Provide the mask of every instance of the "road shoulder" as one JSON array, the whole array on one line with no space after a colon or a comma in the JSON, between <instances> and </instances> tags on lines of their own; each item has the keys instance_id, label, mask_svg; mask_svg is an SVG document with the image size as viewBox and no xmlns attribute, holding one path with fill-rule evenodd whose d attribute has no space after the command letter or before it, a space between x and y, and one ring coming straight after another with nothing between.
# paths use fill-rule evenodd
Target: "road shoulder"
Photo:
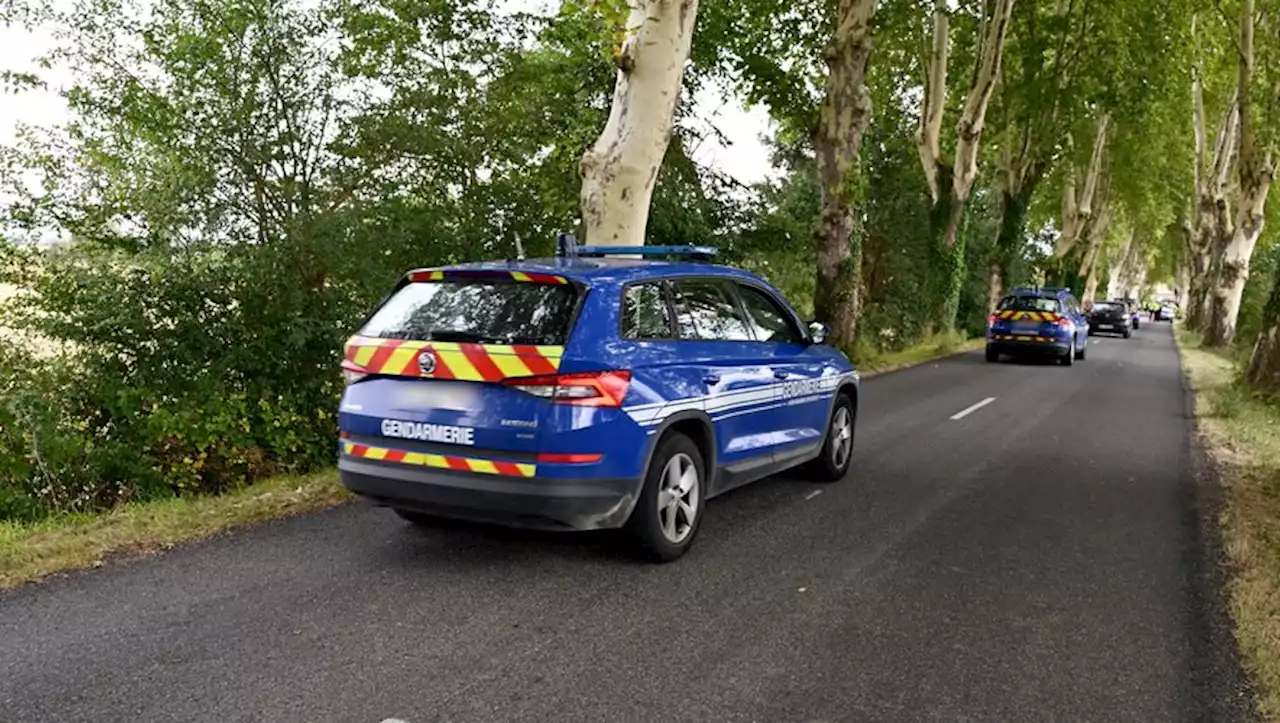
<instances>
[{"instance_id":1,"label":"road shoulder","mask_svg":"<svg viewBox=\"0 0 1280 723\"><path fill-rule=\"evenodd\" d=\"M101 566L112 560L126 559L161 552L180 544L206 539L234 529L269 520L304 514L339 505L352 499L339 484L336 472L331 471L306 477L276 478L218 495L184 497L125 504L108 512L57 517L31 523L0 522L0 590L15 587L57 573Z\"/></svg>"},{"instance_id":2,"label":"road shoulder","mask_svg":"<svg viewBox=\"0 0 1280 723\"><path fill-rule=\"evenodd\" d=\"M1201 538L1199 561L1188 561L1197 589L1219 591L1212 600L1201 600L1212 648L1197 656L1197 674L1221 675L1240 680L1221 714L1223 718L1280 721L1280 432L1280 411L1237 387L1238 371L1233 360L1201 348L1197 337L1180 329L1176 332L1187 397L1187 415L1191 423L1196 482L1191 508L1199 514Z\"/></svg>"}]
</instances>

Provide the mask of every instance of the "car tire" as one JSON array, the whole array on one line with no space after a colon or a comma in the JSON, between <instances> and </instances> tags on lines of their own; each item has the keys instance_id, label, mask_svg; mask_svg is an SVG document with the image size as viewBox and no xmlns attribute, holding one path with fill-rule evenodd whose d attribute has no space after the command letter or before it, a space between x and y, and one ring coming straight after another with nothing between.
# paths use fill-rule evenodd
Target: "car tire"
<instances>
[{"instance_id":1,"label":"car tire","mask_svg":"<svg viewBox=\"0 0 1280 723\"><path fill-rule=\"evenodd\" d=\"M999 361L999 352L992 348L993 347L988 346L985 351L985 358L987 362L995 363Z\"/></svg>"},{"instance_id":2,"label":"car tire","mask_svg":"<svg viewBox=\"0 0 1280 723\"><path fill-rule=\"evenodd\" d=\"M1074 354L1074 359L1081 361L1085 360L1088 346L1088 341L1087 338L1084 344L1075 349Z\"/></svg>"},{"instance_id":3,"label":"car tire","mask_svg":"<svg viewBox=\"0 0 1280 723\"><path fill-rule=\"evenodd\" d=\"M1129 330L1125 330L1122 335L1124 339L1128 339L1131 338L1131 331Z\"/></svg>"},{"instance_id":4,"label":"car tire","mask_svg":"<svg viewBox=\"0 0 1280 723\"><path fill-rule=\"evenodd\" d=\"M840 394L837 398L829 420L821 451L818 457L811 461L807 467L811 480L817 482L835 482L843 479L849 469L854 447L856 423L856 413L848 396Z\"/></svg>"},{"instance_id":5,"label":"car tire","mask_svg":"<svg viewBox=\"0 0 1280 723\"><path fill-rule=\"evenodd\" d=\"M682 557L693 544L704 512L707 475L703 455L691 438L673 431L662 438L651 460L635 507L626 525L626 530L641 555L655 562L670 562Z\"/></svg>"},{"instance_id":6,"label":"car tire","mask_svg":"<svg viewBox=\"0 0 1280 723\"><path fill-rule=\"evenodd\" d=\"M1071 342L1071 347L1063 355L1059 357L1059 363L1064 366L1072 366L1075 358L1075 348L1074 336Z\"/></svg>"}]
</instances>

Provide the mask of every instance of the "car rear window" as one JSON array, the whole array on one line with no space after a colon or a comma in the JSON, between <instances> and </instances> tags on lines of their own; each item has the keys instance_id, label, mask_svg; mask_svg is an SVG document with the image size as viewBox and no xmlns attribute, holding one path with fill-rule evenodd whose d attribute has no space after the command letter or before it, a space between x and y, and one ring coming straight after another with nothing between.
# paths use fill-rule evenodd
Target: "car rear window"
<instances>
[{"instance_id":1,"label":"car rear window","mask_svg":"<svg viewBox=\"0 0 1280 723\"><path fill-rule=\"evenodd\" d=\"M1027 296L1008 296L1003 299L999 306L999 310L1028 311L1061 312L1060 305L1058 300L1054 298Z\"/></svg>"},{"instance_id":2,"label":"car rear window","mask_svg":"<svg viewBox=\"0 0 1280 723\"><path fill-rule=\"evenodd\" d=\"M674 337L669 310L662 283L645 283L627 287L624 293L622 332L623 338L638 339L669 339Z\"/></svg>"},{"instance_id":3,"label":"car rear window","mask_svg":"<svg viewBox=\"0 0 1280 723\"><path fill-rule=\"evenodd\" d=\"M1093 310L1099 312L1111 312L1119 310L1123 310L1121 306L1117 304L1106 302L1095 302L1093 305Z\"/></svg>"},{"instance_id":4,"label":"car rear window","mask_svg":"<svg viewBox=\"0 0 1280 723\"><path fill-rule=\"evenodd\" d=\"M579 291L571 284L548 284L478 280L447 280L449 281L411 283L401 288L373 316L359 333L364 336L382 338L512 344L563 345L569 334Z\"/></svg>"}]
</instances>

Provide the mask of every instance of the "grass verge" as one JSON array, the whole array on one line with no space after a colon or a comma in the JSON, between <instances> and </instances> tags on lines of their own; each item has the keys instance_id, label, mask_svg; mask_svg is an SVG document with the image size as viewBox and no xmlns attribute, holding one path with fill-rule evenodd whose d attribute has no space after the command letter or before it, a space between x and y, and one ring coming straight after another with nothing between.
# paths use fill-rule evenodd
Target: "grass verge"
<instances>
[{"instance_id":1,"label":"grass verge","mask_svg":"<svg viewBox=\"0 0 1280 723\"><path fill-rule=\"evenodd\" d=\"M1198 335L1179 329L1178 336L1184 370L1194 393L1198 435L1212 459L1220 477L1224 495L1224 508L1219 521L1229 566L1227 588L1228 602L1244 664L1258 689L1259 711L1265 720L1280 722L1280 406L1240 386L1238 361L1227 355L1202 348Z\"/></svg>"},{"instance_id":2,"label":"grass verge","mask_svg":"<svg viewBox=\"0 0 1280 723\"><path fill-rule=\"evenodd\" d=\"M107 513L59 516L33 523L0 522L0 589L12 588L56 572L100 566L109 559L156 552L186 542L207 538L230 529L266 520L301 514L341 504L351 498L338 481L337 473L332 471L306 477L276 478L216 496L183 497L127 504Z\"/></svg>"},{"instance_id":3,"label":"grass verge","mask_svg":"<svg viewBox=\"0 0 1280 723\"><path fill-rule=\"evenodd\" d=\"M879 352L855 348L850 355L862 376L867 377L911 367L949 356L979 349L985 345L985 338L968 339L958 335L929 339L902 350L891 352Z\"/></svg>"}]
</instances>

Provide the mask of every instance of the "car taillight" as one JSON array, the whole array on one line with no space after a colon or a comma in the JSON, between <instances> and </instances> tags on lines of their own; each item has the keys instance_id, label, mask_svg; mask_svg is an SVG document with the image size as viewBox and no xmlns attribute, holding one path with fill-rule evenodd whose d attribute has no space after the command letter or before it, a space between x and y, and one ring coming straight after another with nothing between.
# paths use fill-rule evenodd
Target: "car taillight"
<instances>
[{"instance_id":1,"label":"car taillight","mask_svg":"<svg viewBox=\"0 0 1280 723\"><path fill-rule=\"evenodd\" d=\"M510 378L504 380L503 385L540 397L549 399L557 403L581 406L620 407L626 395L632 373L626 369L600 372L586 372Z\"/></svg>"},{"instance_id":2,"label":"car taillight","mask_svg":"<svg viewBox=\"0 0 1280 723\"><path fill-rule=\"evenodd\" d=\"M1071 319L1065 316L1060 316L1053 322L1057 325L1064 328L1068 328L1074 325Z\"/></svg>"},{"instance_id":3,"label":"car taillight","mask_svg":"<svg viewBox=\"0 0 1280 723\"><path fill-rule=\"evenodd\" d=\"M536 458L537 463L570 464L582 464L599 462L604 455L597 453L539 453Z\"/></svg>"},{"instance_id":4,"label":"car taillight","mask_svg":"<svg viewBox=\"0 0 1280 723\"><path fill-rule=\"evenodd\" d=\"M343 378L345 386L349 386L365 378L368 374L363 368L348 360L344 360L341 364Z\"/></svg>"}]
</instances>

